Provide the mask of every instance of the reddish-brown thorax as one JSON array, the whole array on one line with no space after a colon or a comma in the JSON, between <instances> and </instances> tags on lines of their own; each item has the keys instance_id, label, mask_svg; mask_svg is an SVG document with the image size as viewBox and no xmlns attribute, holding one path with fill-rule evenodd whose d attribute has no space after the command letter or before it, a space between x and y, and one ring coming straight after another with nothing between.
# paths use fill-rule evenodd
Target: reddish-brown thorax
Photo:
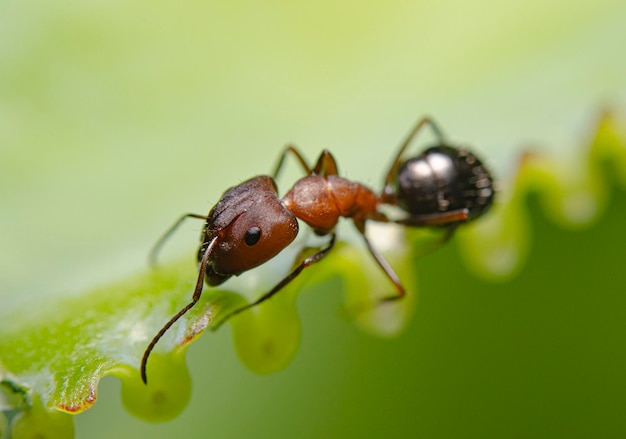
<instances>
[{"instance_id":1,"label":"reddish-brown thorax","mask_svg":"<svg viewBox=\"0 0 626 439\"><path fill-rule=\"evenodd\" d=\"M340 217L352 218L359 228L364 225L365 220L379 216L377 209L379 202L378 196L369 188L361 184L333 175L327 176L311 175L298 180L290 191L282 198L282 204L298 218L305 222L319 234L326 234L331 232L337 224Z\"/></svg>"}]
</instances>

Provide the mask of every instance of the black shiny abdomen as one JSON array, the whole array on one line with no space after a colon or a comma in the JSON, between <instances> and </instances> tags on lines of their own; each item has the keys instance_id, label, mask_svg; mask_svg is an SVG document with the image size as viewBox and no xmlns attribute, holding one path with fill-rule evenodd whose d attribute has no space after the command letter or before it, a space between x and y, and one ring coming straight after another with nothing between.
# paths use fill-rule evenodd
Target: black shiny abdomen
<instances>
[{"instance_id":1,"label":"black shiny abdomen","mask_svg":"<svg viewBox=\"0 0 626 439\"><path fill-rule=\"evenodd\" d=\"M397 177L397 188L398 205L412 215L433 214L467 208L469 212L469 221L485 213L492 204L494 194L492 177L479 159L466 149L460 149L443 145L439 145L427 149L419 156L409 159L400 167Z\"/></svg>"}]
</instances>

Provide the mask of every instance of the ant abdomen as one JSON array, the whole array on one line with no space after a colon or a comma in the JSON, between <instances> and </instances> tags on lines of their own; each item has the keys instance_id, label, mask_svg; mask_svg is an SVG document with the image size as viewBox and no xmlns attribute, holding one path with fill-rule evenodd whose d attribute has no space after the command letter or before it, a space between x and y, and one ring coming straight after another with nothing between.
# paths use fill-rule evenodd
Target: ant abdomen
<instances>
[{"instance_id":1,"label":"ant abdomen","mask_svg":"<svg viewBox=\"0 0 626 439\"><path fill-rule=\"evenodd\" d=\"M419 155L404 162L399 169L396 180L397 205L411 215L430 215L466 209L468 213L467 220L471 220L480 216L488 210L492 203L494 194L492 177L489 172L478 158L465 148L456 148L445 145L440 145L429 148Z\"/></svg>"}]
</instances>

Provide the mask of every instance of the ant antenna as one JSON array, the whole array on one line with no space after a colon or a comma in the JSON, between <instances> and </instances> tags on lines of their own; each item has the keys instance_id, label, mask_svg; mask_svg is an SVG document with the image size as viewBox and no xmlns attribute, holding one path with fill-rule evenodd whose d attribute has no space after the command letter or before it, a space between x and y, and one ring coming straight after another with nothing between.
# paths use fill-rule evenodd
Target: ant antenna
<instances>
[{"instance_id":1,"label":"ant antenna","mask_svg":"<svg viewBox=\"0 0 626 439\"><path fill-rule=\"evenodd\" d=\"M148 260L149 264L152 268L156 267L157 263L157 258L158 254L162 248L165 243L181 224L188 218L193 218L197 219L208 220L207 216L189 213L180 217L159 239L155 244L151 250L149 254Z\"/></svg>"},{"instance_id":2,"label":"ant antenna","mask_svg":"<svg viewBox=\"0 0 626 439\"><path fill-rule=\"evenodd\" d=\"M150 354L157 343L160 339L171 326L196 304L200 298L202 290L209 256L217 240L218 236L215 236L211 241L206 250L201 261L200 266L199 273L192 299L192 301L183 308L165 324L161 330L156 335L146 349L143 355L140 368L142 381L147 385L147 377L146 370L147 364ZM181 220L185 218L184 216Z\"/></svg>"}]
</instances>

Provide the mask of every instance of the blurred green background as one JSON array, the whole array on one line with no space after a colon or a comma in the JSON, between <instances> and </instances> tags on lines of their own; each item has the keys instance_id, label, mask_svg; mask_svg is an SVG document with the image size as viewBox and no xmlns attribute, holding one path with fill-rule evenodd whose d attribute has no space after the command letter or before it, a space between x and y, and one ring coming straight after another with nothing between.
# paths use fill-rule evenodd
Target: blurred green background
<instances>
[{"instance_id":1,"label":"blurred green background","mask_svg":"<svg viewBox=\"0 0 626 439\"><path fill-rule=\"evenodd\" d=\"M56 3L6 0L0 4L0 305L6 310L74 294L144 268L146 251L168 224L182 212L206 213L226 187L271 168L282 145L295 141L312 160L322 147L334 151L344 175L377 186L394 149L415 121L424 114L434 115L452 139L467 141L489 162L505 189L523 148L544 149L566 171L590 141L598 110L607 105L620 109L626 98L626 3L619 1L573 2L409 2L189 2L104 1ZM469 276L458 260L454 245L417 262L420 296L417 312L407 332L395 340L376 340L338 318L340 279L306 291L299 300L303 335L301 351L287 370L270 376L254 376L236 360L227 329L201 338L188 352L195 390L189 408L174 422L152 425L133 418L122 410L117 379L102 380L97 406L76 418L77 437L205 437L381 437L626 437L623 412L626 407L623 345L626 329L621 269L625 233L621 228L626 201L619 192L602 220L591 229L574 232L557 229L538 213L532 216L534 235L530 256L519 276L507 283L494 283ZM195 252L198 224L177 237L173 252Z\"/></svg>"}]
</instances>

